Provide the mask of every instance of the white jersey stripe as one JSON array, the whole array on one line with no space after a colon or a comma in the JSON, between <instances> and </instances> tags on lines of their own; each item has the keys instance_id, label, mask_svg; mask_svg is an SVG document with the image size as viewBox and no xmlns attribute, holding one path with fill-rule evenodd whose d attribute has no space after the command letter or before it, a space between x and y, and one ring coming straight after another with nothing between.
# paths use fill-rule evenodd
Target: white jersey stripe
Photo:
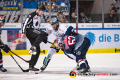
<instances>
[{"instance_id":1,"label":"white jersey stripe","mask_svg":"<svg viewBox=\"0 0 120 80\"><path fill-rule=\"evenodd\" d=\"M25 30L27 23L29 19L30 18L27 18L24 25L22 30L24 30L21 32L25 32Z\"/></svg>"}]
</instances>

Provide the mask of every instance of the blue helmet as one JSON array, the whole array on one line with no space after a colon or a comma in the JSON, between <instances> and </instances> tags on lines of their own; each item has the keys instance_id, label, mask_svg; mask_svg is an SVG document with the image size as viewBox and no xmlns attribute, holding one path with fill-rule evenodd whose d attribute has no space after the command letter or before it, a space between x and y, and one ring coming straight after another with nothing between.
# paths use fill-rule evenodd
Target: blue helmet
<instances>
[{"instance_id":1,"label":"blue helmet","mask_svg":"<svg viewBox=\"0 0 120 80\"><path fill-rule=\"evenodd\" d=\"M5 23L5 19L1 16L0 17L0 23L3 23L1 22Z\"/></svg>"},{"instance_id":2,"label":"blue helmet","mask_svg":"<svg viewBox=\"0 0 120 80\"><path fill-rule=\"evenodd\" d=\"M51 19L50 24L53 25L59 22L60 21L56 18L58 17L55 17Z\"/></svg>"}]
</instances>

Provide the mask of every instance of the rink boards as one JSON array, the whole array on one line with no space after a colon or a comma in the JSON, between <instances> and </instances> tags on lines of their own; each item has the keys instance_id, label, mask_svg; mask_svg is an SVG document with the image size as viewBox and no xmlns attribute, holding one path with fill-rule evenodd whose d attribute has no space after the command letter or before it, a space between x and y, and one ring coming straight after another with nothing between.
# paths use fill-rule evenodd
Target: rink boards
<instances>
[{"instance_id":1,"label":"rink boards","mask_svg":"<svg viewBox=\"0 0 120 80\"><path fill-rule=\"evenodd\" d=\"M115 28L111 27L114 25L110 24L109 27L108 29L108 27L104 28L100 28L101 24L98 24L94 23L92 24L79 24L80 27L78 29L78 33L79 33L87 37L91 40L91 44L90 48L87 53L96 53L94 54L99 53L120 53L120 31L119 24L115 24L118 26ZM1 38L4 43L9 45L8 46L12 49L10 50L12 50L18 54L21 55L28 55L28 50L29 50L31 46L27 38L26 38L22 40L21 37L21 30L20 25L16 25L15 23L13 27L11 24L12 27L9 27L10 23L5 26L8 26L1 29L3 30L2 33ZM51 45L50 43L44 44L43 41L40 45L41 47L41 54L46 54ZM48 41L49 41L53 42L55 39L55 37L52 33L50 36L49 34ZM48 24L43 23L45 24L41 25L42 26L42 30L45 30L45 28ZM65 54L61 51L58 53L56 54ZM7 54L3 52L3 55L10 55L8 54ZM71 25L74 27L75 27L75 24L70 24ZM77 30L76 29L76 28L73 29ZM69 25L69 24L65 24L68 25ZM83 25L85 26L82 26ZM18 26L20 27L17 27Z\"/></svg>"}]
</instances>

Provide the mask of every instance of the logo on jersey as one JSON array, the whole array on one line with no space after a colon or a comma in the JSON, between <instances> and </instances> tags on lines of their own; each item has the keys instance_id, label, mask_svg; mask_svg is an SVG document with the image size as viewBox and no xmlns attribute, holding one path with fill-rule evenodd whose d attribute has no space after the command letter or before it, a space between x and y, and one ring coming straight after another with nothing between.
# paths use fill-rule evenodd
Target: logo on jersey
<instances>
[{"instance_id":1,"label":"logo on jersey","mask_svg":"<svg viewBox=\"0 0 120 80\"><path fill-rule=\"evenodd\" d=\"M65 49L69 49L69 47L67 41L67 36L64 37Z\"/></svg>"},{"instance_id":2,"label":"logo on jersey","mask_svg":"<svg viewBox=\"0 0 120 80\"><path fill-rule=\"evenodd\" d=\"M75 78L76 76L76 72L72 71L73 72L69 72L71 73L69 74L71 78Z\"/></svg>"},{"instance_id":3,"label":"logo on jersey","mask_svg":"<svg viewBox=\"0 0 120 80\"><path fill-rule=\"evenodd\" d=\"M90 41L92 45L93 46L96 38L94 33L90 32L87 32L84 36L88 38Z\"/></svg>"},{"instance_id":4,"label":"logo on jersey","mask_svg":"<svg viewBox=\"0 0 120 80\"><path fill-rule=\"evenodd\" d=\"M79 55L82 53L79 51L77 51L76 54Z\"/></svg>"},{"instance_id":5,"label":"logo on jersey","mask_svg":"<svg viewBox=\"0 0 120 80\"><path fill-rule=\"evenodd\" d=\"M0 18L1 21L4 20L4 19L1 15Z\"/></svg>"},{"instance_id":6,"label":"logo on jersey","mask_svg":"<svg viewBox=\"0 0 120 80\"><path fill-rule=\"evenodd\" d=\"M37 17L33 19L38 19L38 17Z\"/></svg>"}]
</instances>

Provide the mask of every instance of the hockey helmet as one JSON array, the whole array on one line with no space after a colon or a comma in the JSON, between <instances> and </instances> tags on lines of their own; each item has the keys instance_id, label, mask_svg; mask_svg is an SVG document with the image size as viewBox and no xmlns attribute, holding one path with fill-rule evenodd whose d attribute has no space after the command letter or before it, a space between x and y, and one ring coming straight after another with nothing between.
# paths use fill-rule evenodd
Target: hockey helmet
<instances>
[{"instance_id":1,"label":"hockey helmet","mask_svg":"<svg viewBox=\"0 0 120 80\"><path fill-rule=\"evenodd\" d=\"M59 22L60 21L56 18L58 17L55 17L51 19L50 24L53 25Z\"/></svg>"},{"instance_id":2,"label":"hockey helmet","mask_svg":"<svg viewBox=\"0 0 120 80\"><path fill-rule=\"evenodd\" d=\"M42 10L40 11L45 11L46 9L44 5L43 4L39 4L37 7L37 9Z\"/></svg>"}]
</instances>

